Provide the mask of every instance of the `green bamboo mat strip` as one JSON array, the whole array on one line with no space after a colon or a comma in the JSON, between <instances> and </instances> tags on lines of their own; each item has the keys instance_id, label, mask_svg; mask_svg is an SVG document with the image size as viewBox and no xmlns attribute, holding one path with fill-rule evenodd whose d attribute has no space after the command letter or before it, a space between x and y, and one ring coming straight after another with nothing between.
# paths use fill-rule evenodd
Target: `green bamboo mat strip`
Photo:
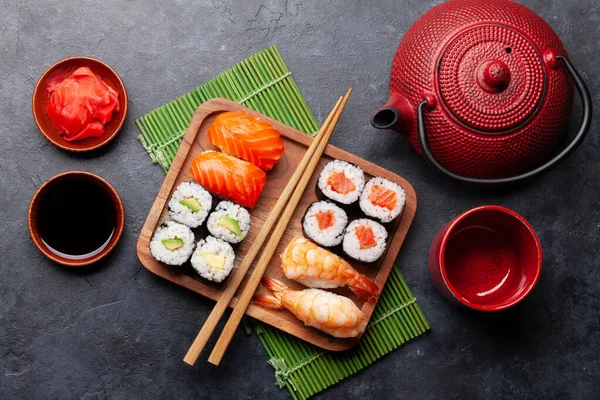
<instances>
[{"instance_id":1,"label":"green bamboo mat strip","mask_svg":"<svg viewBox=\"0 0 600 400\"><path fill-rule=\"evenodd\" d=\"M266 49L249 57L218 76L188 93L147 114L136 120L136 124L141 132L139 139L154 163L158 163L166 173L176 153L186 129L197 107L207 100L218 97L224 97L237 102L304 132L315 135L319 127L276 47L272 45Z\"/></svg>"},{"instance_id":2,"label":"green bamboo mat strip","mask_svg":"<svg viewBox=\"0 0 600 400\"><path fill-rule=\"evenodd\" d=\"M316 393L357 372L409 340L415 338L429 329L429 325L398 269L394 266L364 335L355 348L342 353L325 351L263 324L258 323L255 329L270 358L269 363L274 367L277 384L288 389L294 399L305 399ZM204 101L217 97L228 98L314 136L318 129L318 125L276 47L270 47L249 57L205 84L136 120L136 124L141 132L139 139L153 161L167 171L176 153L182 138L196 108Z\"/></svg>"},{"instance_id":3,"label":"green bamboo mat strip","mask_svg":"<svg viewBox=\"0 0 600 400\"><path fill-rule=\"evenodd\" d=\"M429 325L416 301L398 269L394 266L365 333L358 344L352 349L341 353L325 351L271 327L261 324L256 327L259 338L270 358L269 363L275 368L276 381L279 386L287 388L294 399L305 399L357 372L409 340L418 336L430 329Z\"/></svg>"}]
</instances>

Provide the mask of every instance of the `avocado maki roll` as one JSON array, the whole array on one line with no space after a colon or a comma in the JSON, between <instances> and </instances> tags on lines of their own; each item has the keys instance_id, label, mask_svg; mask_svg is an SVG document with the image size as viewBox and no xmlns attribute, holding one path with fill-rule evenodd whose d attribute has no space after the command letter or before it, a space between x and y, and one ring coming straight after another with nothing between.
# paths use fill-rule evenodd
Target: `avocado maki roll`
<instances>
[{"instance_id":1,"label":"avocado maki roll","mask_svg":"<svg viewBox=\"0 0 600 400\"><path fill-rule=\"evenodd\" d=\"M188 260L194 249L194 235L190 228L182 224L172 221L168 221L156 230L150 242L150 250L153 257L157 260L169 265L180 266Z\"/></svg>"},{"instance_id":2,"label":"avocado maki roll","mask_svg":"<svg viewBox=\"0 0 600 400\"><path fill-rule=\"evenodd\" d=\"M233 269L235 258L234 252L230 244L224 241L208 235L206 238L199 241L191 258L191 264L201 277L214 282L221 282L227 278Z\"/></svg>"},{"instance_id":3,"label":"avocado maki roll","mask_svg":"<svg viewBox=\"0 0 600 400\"><path fill-rule=\"evenodd\" d=\"M169 214L174 221L181 223L192 228L200 226L205 220L209 213L212 206L212 195L200 185L193 182L182 182L177 188L173 194L168 204L169 208Z\"/></svg>"},{"instance_id":4,"label":"avocado maki roll","mask_svg":"<svg viewBox=\"0 0 600 400\"><path fill-rule=\"evenodd\" d=\"M221 201L210 215L207 222L207 227L210 233L215 237L226 241L230 243L239 243L246 237L250 229L251 219L249 212L244 208L230 201Z\"/></svg>"}]
</instances>

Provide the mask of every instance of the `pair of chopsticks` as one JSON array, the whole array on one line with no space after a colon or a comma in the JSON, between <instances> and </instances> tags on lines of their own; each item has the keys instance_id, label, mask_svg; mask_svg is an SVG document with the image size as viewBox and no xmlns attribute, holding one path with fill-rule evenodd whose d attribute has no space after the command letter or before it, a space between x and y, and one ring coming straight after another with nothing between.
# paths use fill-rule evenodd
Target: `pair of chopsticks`
<instances>
[{"instance_id":1,"label":"pair of chopsticks","mask_svg":"<svg viewBox=\"0 0 600 400\"><path fill-rule=\"evenodd\" d=\"M193 366L199 356L250 267L278 218L279 220L257 263L212 352L209 357L208 361L215 365L219 364L248 306L289 222L306 187L320 159L350 95L351 87L343 98L341 96L306 152L275 205L239 266L235 269L231 279L184 358L184 362Z\"/></svg>"}]
</instances>

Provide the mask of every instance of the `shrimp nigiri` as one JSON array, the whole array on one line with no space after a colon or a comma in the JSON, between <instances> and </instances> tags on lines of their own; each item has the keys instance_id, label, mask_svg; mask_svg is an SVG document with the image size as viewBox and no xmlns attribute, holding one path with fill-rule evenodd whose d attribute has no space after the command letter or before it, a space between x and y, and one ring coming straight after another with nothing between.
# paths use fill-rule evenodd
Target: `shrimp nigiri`
<instances>
[{"instance_id":1,"label":"shrimp nigiri","mask_svg":"<svg viewBox=\"0 0 600 400\"><path fill-rule=\"evenodd\" d=\"M364 332L367 322L365 314L358 308L354 302L345 297L319 289L307 289L300 291L292 290L281 282L269 277L264 277L262 281L263 285L272 291L272 295L256 294L253 299L256 304L265 308L280 309L286 308L291 312L301 321L307 325L313 327L333 336L339 338L355 337Z\"/></svg>"},{"instance_id":2,"label":"shrimp nigiri","mask_svg":"<svg viewBox=\"0 0 600 400\"><path fill-rule=\"evenodd\" d=\"M379 292L378 286L366 277L358 272L347 262L335 254L325 249L321 248L304 237L298 236L291 241L281 255L282 268L287 278L297 281L309 287L327 289L346 286L355 293L358 298L371 302L376 302Z\"/></svg>"}]
</instances>

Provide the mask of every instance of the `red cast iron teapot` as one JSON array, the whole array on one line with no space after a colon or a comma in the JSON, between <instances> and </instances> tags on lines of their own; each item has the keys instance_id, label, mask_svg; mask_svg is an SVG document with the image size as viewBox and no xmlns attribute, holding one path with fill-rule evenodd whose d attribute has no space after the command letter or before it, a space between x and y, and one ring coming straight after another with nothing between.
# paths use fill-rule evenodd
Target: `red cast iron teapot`
<instances>
[{"instance_id":1,"label":"red cast iron teapot","mask_svg":"<svg viewBox=\"0 0 600 400\"><path fill-rule=\"evenodd\" d=\"M372 115L370 124L379 129L392 128L405 134L412 145L436 168L449 177L466 183L495 185L523 181L553 167L572 153L583 140L591 124L592 106L589 90L569 60L560 39L545 21L526 7L509 0L452 0L432 8L410 28L398 47L391 70L390 100ZM550 154L566 127L573 101L573 83L581 97L583 116L578 132L564 149L550 159L539 165Z\"/></svg>"}]
</instances>

